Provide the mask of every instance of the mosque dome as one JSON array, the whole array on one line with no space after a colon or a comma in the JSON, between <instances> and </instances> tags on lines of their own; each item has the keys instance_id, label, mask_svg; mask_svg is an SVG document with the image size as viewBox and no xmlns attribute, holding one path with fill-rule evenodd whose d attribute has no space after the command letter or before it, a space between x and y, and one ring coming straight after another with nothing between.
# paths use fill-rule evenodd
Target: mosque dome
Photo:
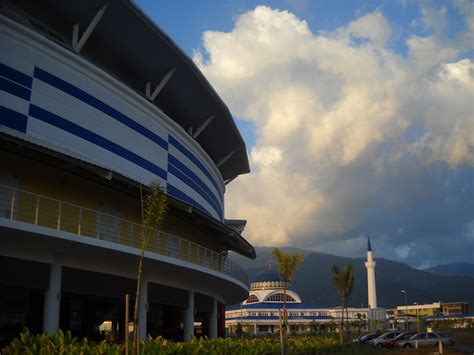
<instances>
[{"instance_id":1,"label":"mosque dome","mask_svg":"<svg viewBox=\"0 0 474 355\"><path fill-rule=\"evenodd\" d=\"M252 281L248 299L242 304L284 302L284 298L288 303L301 303L301 299L298 294L291 290L289 282L284 282L277 271L270 269L266 269L256 274ZM284 293L283 289L286 289L286 296Z\"/></svg>"},{"instance_id":2,"label":"mosque dome","mask_svg":"<svg viewBox=\"0 0 474 355\"><path fill-rule=\"evenodd\" d=\"M267 269L257 273L252 282L254 283L257 282L278 282L282 281L278 272L275 271L270 269Z\"/></svg>"},{"instance_id":3,"label":"mosque dome","mask_svg":"<svg viewBox=\"0 0 474 355\"><path fill-rule=\"evenodd\" d=\"M289 283L285 283L281 278L278 272L269 268L258 273L253 279L251 286L251 290L264 289L281 289L285 287L289 289Z\"/></svg>"}]
</instances>

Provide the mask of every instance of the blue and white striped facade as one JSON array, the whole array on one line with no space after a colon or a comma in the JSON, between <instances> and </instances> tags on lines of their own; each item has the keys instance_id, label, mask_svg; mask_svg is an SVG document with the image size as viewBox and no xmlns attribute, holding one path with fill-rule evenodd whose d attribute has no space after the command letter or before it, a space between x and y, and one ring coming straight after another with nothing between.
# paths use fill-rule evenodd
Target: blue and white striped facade
<instances>
[{"instance_id":1,"label":"blue and white striped facade","mask_svg":"<svg viewBox=\"0 0 474 355\"><path fill-rule=\"evenodd\" d=\"M169 195L193 205L219 221L224 221L224 199L225 185L216 165L196 141L159 109L145 98L94 65L52 41L5 17L0 15L0 131L104 168L147 185L154 180L158 179Z\"/></svg>"}]
</instances>

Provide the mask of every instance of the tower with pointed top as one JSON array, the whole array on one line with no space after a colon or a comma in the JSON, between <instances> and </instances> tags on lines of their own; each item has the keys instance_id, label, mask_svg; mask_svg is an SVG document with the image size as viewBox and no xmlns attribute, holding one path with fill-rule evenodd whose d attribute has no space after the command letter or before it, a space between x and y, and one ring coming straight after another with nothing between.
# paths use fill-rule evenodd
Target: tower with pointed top
<instances>
[{"instance_id":1,"label":"tower with pointed top","mask_svg":"<svg viewBox=\"0 0 474 355\"><path fill-rule=\"evenodd\" d=\"M370 241L370 238L368 238L367 259L365 265L367 269L368 289L368 305L370 309L377 308L376 286L375 279L375 269L376 263L373 258L373 254Z\"/></svg>"}]
</instances>

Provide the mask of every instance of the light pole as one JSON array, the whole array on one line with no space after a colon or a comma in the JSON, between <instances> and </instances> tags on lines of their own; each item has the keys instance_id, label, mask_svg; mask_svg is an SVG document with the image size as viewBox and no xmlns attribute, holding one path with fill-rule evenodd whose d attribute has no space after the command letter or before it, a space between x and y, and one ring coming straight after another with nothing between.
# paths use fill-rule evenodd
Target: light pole
<instances>
[{"instance_id":1,"label":"light pole","mask_svg":"<svg viewBox=\"0 0 474 355\"><path fill-rule=\"evenodd\" d=\"M405 294L405 331L408 331L408 326L407 319L408 315L407 298L407 291L405 290L401 290L401 292Z\"/></svg>"},{"instance_id":2,"label":"light pole","mask_svg":"<svg viewBox=\"0 0 474 355\"><path fill-rule=\"evenodd\" d=\"M417 306L416 309L417 325L417 332L420 332L419 316L418 308L418 304L417 302L413 302L415 303L413 304Z\"/></svg>"}]
</instances>

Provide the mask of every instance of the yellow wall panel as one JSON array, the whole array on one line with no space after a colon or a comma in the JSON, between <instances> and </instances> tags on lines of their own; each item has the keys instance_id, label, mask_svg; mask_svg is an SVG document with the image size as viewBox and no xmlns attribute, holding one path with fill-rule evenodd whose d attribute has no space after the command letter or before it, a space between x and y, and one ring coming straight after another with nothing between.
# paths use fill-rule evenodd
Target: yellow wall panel
<instances>
[{"instance_id":1,"label":"yellow wall panel","mask_svg":"<svg viewBox=\"0 0 474 355\"><path fill-rule=\"evenodd\" d=\"M38 217L38 224L41 226L57 229L58 227L59 207L59 203L54 200L43 198L39 200L38 212L39 210Z\"/></svg>"},{"instance_id":2,"label":"yellow wall panel","mask_svg":"<svg viewBox=\"0 0 474 355\"><path fill-rule=\"evenodd\" d=\"M79 222L80 210L78 207L72 205L66 204L61 204L61 218L60 229L67 232L74 233L78 233Z\"/></svg>"},{"instance_id":3,"label":"yellow wall panel","mask_svg":"<svg viewBox=\"0 0 474 355\"><path fill-rule=\"evenodd\" d=\"M37 200L35 196L31 194L23 192L15 193L15 214L14 212L15 219L20 221L35 224L35 216Z\"/></svg>"},{"instance_id":4,"label":"yellow wall panel","mask_svg":"<svg viewBox=\"0 0 474 355\"><path fill-rule=\"evenodd\" d=\"M81 235L82 235L95 238L97 237L97 231L96 227L97 221L97 213L94 212L89 210L82 210L81 219Z\"/></svg>"}]
</instances>

